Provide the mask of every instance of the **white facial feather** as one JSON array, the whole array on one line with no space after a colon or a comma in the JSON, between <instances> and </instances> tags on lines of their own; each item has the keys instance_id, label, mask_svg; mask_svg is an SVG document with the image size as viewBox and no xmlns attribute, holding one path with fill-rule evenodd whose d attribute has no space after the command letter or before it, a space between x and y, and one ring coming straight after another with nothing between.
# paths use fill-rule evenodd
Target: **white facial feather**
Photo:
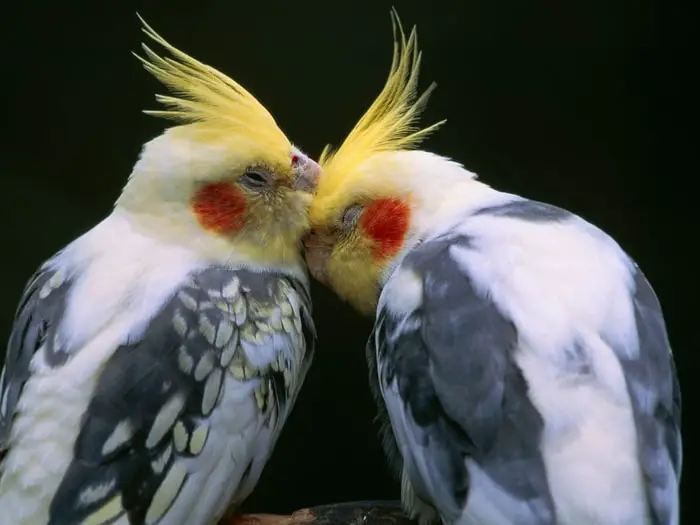
<instances>
[{"instance_id":1,"label":"white facial feather","mask_svg":"<svg viewBox=\"0 0 700 525\"><path fill-rule=\"evenodd\" d=\"M498 199L500 194L484 184L476 180L476 175L463 168L460 164L449 159L426 151L416 150L377 154L363 168L375 178L385 178L392 181L394 186L410 192L412 201L411 225L413 238L408 240L409 245L416 240L438 229L447 222L454 221L455 215L465 214L471 209L487 204L493 199Z\"/></svg>"},{"instance_id":2,"label":"white facial feather","mask_svg":"<svg viewBox=\"0 0 700 525\"><path fill-rule=\"evenodd\" d=\"M132 229L147 237L157 237L163 245L180 246L195 253L203 262L232 265L258 271L275 270L306 282L308 278L293 242L289 249L294 255L290 258L281 257L285 262L262 264L260 257L243 249L239 238L219 234L203 228L192 209L192 197L201 184L223 181L231 181L233 176L244 171L259 160L254 155L257 150L242 151L220 142L208 143L198 139L190 129L177 127L169 129L161 135L146 143L120 196L115 203L115 214L126 218ZM302 159L309 159L306 155L295 147L290 150ZM270 206L271 218L275 218L280 211ZM298 195L294 197L302 207L305 198ZM258 234L266 229L254 229ZM280 220L285 226L290 223Z\"/></svg>"},{"instance_id":3,"label":"white facial feather","mask_svg":"<svg viewBox=\"0 0 700 525\"><path fill-rule=\"evenodd\" d=\"M408 236L399 252L384 265L381 285L385 284L407 252L419 242L437 232L450 228L460 217L464 217L477 208L500 203L515 197L497 191L477 180L477 176L455 161L426 151L416 150L383 153L375 155L361 168L367 177L384 178L392 188L399 188L402 192L410 194L411 210L410 226Z\"/></svg>"}]
</instances>

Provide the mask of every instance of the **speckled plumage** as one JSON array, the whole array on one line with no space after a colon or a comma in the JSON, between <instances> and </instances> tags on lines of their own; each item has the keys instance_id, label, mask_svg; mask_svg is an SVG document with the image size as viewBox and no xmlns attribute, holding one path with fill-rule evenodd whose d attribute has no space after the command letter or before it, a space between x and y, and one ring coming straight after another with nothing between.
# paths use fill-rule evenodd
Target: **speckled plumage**
<instances>
[{"instance_id":1,"label":"speckled plumage","mask_svg":"<svg viewBox=\"0 0 700 525\"><path fill-rule=\"evenodd\" d=\"M307 286L304 276L196 263L183 251L126 234L126 224L117 217L111 217L46 263L28 287L14 326L1 386L0 449L7 451L0 467L0 524L26 525L83 523L156 524L212 524L228 508L241 502L253 489L302 384L312 358L314 337ZM100 312L101 292L96 281L111 263L91 250L91 244L104 233L122 234L122 264L150 243L154 258L167 257L180 271L159 282L157 265L133 281L111 282L116 308ZM73 315L89 312L96 316L84 327ZM85 259L93 260L92 272L80 271ZM118 325L118 333L102 338ZM122 275L135 268L125 266Z\"/></svg>"}]
</instances>

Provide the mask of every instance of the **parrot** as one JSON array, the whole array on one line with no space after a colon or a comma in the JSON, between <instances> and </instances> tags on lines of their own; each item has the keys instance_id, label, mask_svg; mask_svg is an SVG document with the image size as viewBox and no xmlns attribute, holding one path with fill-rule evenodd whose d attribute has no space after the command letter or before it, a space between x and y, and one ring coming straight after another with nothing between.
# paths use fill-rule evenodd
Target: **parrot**
<instances>
[{"instance_id":1,"label":"parrot","mask_svg":"<svg viewBox=\"0 0 700 525\"><path fill-rule=\"evenodd\" d=\"M418 97L417 81L421 58L415 26L407 39L394 10L394 54L390 73L380 94L337 149L327 146L318 160L323 171L310 209L311 230L304 238L309 273L363 315L375 318L366 348L370 387L377 400L384 450L401 486L401 501L407 513L421 524L496 525L675 525L679 524L679 490L682 456L680 389L662 310L658 298L636 262L606 233L569 210L494 189L453 159L420 149L417 145L446 121L422 128L416 123L435 84Z\"/></svg>"},{"instance_id":2,"label":"parrot","mask_svg":"<svg viewBox=\"0 0 700 525\"><path fill-rule=\"evenodd\" d=\"M227 516L252 492L296 400L314 354L315 332L301 237L309 226L308 211L320 172L319 165L290 142L267 109L237 82L170 45L139 16L144 34L167 52L160 55L143 43L142 66L172 93L155 97L162 109L144 112L175 123L144 146L110 214L43 263L26 285L11 329L0 384L0 525L210 525Z\"/></svg>"}]
</instances>

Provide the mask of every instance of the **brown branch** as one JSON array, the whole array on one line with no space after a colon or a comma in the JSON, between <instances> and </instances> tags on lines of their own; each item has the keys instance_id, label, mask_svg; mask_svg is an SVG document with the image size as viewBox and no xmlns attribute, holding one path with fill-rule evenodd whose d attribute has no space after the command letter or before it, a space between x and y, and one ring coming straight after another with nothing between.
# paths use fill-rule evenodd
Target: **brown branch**
<instances>
[{"instance_id":1,"label":"brown branch","mask_svg":"<svg viewBox=\"0 0 700 525\"><path fill-rule=\"evenodd\" d=\"M415 525L414 521L409 520L402 510L400 504L393 502L383 502L353 502L325 505L299 510L290 515L254 514L238 515L219 525Z\"/></svg>"}]
</instances>

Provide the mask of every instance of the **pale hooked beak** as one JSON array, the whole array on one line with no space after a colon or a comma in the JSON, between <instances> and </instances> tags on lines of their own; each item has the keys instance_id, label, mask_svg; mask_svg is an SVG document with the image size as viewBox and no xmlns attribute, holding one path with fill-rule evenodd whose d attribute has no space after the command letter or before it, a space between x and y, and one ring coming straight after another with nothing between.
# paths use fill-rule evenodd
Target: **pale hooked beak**
<instances>
[{"instance_id":1,"label":"pale hooked beak","mask_svg":"<svg viewBox=\"0 0 700 525\"><path fill-rule=\"evenodd\" d=\"M292 163L297 169L298 173L292 185L293 190L315 193L322 170L319 164L307 156L300 152L294 152L292 155Z\"/></svg>"}]
</instances>

